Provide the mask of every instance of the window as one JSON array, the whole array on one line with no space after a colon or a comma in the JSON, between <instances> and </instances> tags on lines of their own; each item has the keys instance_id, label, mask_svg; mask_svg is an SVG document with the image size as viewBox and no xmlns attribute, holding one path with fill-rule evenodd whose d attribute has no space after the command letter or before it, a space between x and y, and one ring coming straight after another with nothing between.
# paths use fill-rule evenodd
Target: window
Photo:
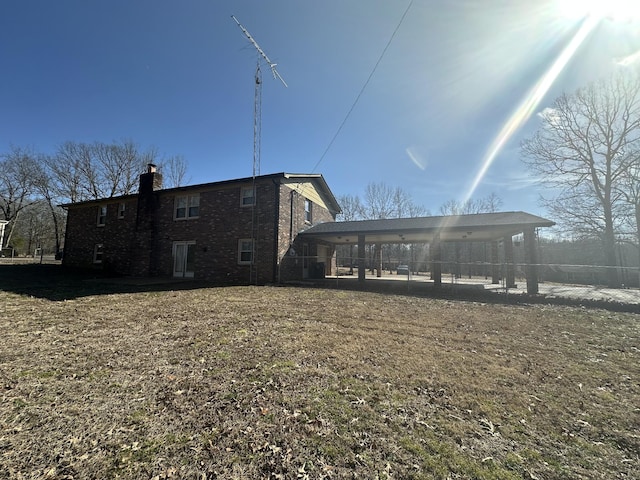
<instances>
[{"instance_id":1,"label":"window","mask_svg":"<svg viewBox=\"0 0 640 480\"><path fill-rule=\"evenodd\" d=\"M107 210L107 206L105 205L100 205L99 207L98 205L97 222L97 226L104 226L106 222Z\"/></svg>"},{"instance_id":2,"label":"window","mask_svg":"<svg viewBox=\"0 0 640 480\"><path fill-rule=\"evenodd\" d=\"M94 246L93 263L98 264L102 263L103 261L103 244L97 244Z\"/></svg>"},{"instance_id":3,"label":"window","mask_svg":"<svg viewBox=\"0 0 640 480\"><path fill-rule=\"evenodd\" d=\"M190 195L180 196L176 197L175 201L174 214L174 219L180 219L195 218L199 216L199 193L194 195Z\"/></svg>"},{"instance_id":4,"label":"window","mask_svg":"<svg viewBox=\"0 0 640 480\"><path fill-rule=\"evenodd\" d=\"M254 205L255 202L254 187L243 187L241 190L241 206L250 206Z\"/></svg>"},{"instance_id":5,"label":"window","mask_svg":"<svg viewBox=\"0 0 640 480\"><path fill-rule=\"evenodd\" d=\"M199 215L199 195L195 195L193 196L189 196L188 207L189 205L188 212L188 217L192 218L193 217L198 217Z\"/></svg>"},{"instance_id":6,"label":"window","mask_svg":"<svg viewBox=\"0 0 640 480\"><path fill-rule=\"evenodd\" d=\"M306 223L312 223L312 203L309 199L305 199L304 204L305 213L304 214L304 218Z\"/></svg>"},{"instance_id":7,"label":"window","mask_svg":"<svg viewBox=\"0 0 640 480\"><path fill-rule=\"evenodd\" d=\"M253 259L253 243L252 239L240 239L238 243L238 264L251 264Z\"/></svg>"},{"instance_id":8,"label":"window","mask_svg":"<svg viewBox=\"0 0 640 480\"><path fill-rule=\"evenodd\" d=\"M120 203L118 207L118 217L119 219L123 219L125 216L126 207L126 203Z\"/></svg>"}]
</instances>

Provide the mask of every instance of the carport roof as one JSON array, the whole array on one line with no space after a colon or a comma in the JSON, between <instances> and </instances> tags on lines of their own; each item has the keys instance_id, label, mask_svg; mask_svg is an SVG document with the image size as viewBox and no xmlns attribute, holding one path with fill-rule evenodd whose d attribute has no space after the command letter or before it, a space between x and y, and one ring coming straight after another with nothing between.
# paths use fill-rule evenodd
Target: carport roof
<instances>
[{"instance_id":1,"label":"carport roof","mask_svg":"<svg viewBox=\"0 0 640 480\"><path fill-rule=\"evenodd\" d=\"M303 238L315 239L333 244L357 244L359 235L365 235L365 243L431 243L436 234L440 235L440 241L489 241L519 234L528 229L553 226L556 222L534 215L520 211L461 215L369 220L324 223L316 225L300 233Z\"/></svg>"}]
</instances>

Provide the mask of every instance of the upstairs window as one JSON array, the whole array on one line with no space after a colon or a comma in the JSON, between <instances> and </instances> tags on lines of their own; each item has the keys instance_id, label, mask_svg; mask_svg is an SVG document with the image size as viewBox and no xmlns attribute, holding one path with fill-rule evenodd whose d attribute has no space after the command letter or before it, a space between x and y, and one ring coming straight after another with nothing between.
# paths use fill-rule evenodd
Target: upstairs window
<instances>
[{"instance_id":1,"label":"upstairs window","mask_svg":"<svg viewBox=\"0 0 640 480\"><path fill-rule=\"evenodd\" d=\"M192 218L193 217L198 217L199 215L199 195L195 195L193 196L189 196L188 205L188 217Z\"/></svg>"},{"instance_id":2,"label":"upstairs window","mask_svg":"<svg viewBox=\"0 0 640 480\"><path fill-rule=\"evenodd\" d=\"M312 203L309 199L305 199L304 204L304 218L306 223L312 223Z\"/></svg>"},{"instance_id":3,"label":"upstairs window","mask_svg":"<svg viewBox=\"0 0 640 480\"><path fill-rule=\"evenodd\" d=\"M107 206L105 205L100 205L99 207L98 205L97 220L97 226L104 226L106 222L107 210Z\"/></svg>"},{"instance_id":4,"label":"upstairs window","mask_svg":"<svg viewBox=\"0 0 640 480\"><path fill-rule=\"evenodd\" d=\"M180 196L176 197L174 207L174 219L180 219L197 218L199 215L199 193L194 195L188 195Z\"/></svg>"},{"instance_id":5,"label":"upstairs window","mask_svg":"<svg viewBox=\"0 0 640 480\"><path fill-rule=\"evenodd\" d=\"M126 203L123 202L119 204L118 209L118 217L119 219L123 219L125 216L126 207Z\"/></svg>"},{"instance_id":6,"label":"upstairs window","mask_svg":"<svg viewBox=\"0 0 640 480\"><path fill-rule=\"evenodd\" d=\"M241 190L241 206L253 206L255 203L255 192L254 187L243 187Z\"/></svg>"},{"instance_id":7,"label":"upstairs window","mask_svg":"<svg viewBox=\"0 0 640 480\"><path fill-rule=\"evenodd\" d=\"M253 239L240 239L238 242L238 264L243 265L247 265L253 262Z\"/></svg>"}]
</instances>

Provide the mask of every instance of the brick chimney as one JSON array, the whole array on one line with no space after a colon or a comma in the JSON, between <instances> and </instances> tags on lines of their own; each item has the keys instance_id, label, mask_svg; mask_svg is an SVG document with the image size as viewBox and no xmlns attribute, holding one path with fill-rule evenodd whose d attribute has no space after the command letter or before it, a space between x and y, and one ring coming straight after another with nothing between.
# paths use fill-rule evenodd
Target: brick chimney
<instances>
[{"instance_id":1,"label":"brick chimney","mask_svg":"<svg viewBox=\"0 0 640 480\"><path fill-rule=\"evenodd\" d=\"M162 175L157 172L156 165L150 162L147 166L147 172L140 175L139 192L142 195L151 193L162 188Z\"/></svg>"},{"instance_id":2,"label":"brick chimney","mask_svg":"<svg viewBox=\"0 0 640 480\"><path fill-rule=\"evenodd\" d=\"M132 255L130 267L130 273L135 276L153 276L156 272L156 260L155 249L157 216L160 205L159 193L155 193L162 188L162 175L156 171L156 165L149 163L146 172L140 175L135 232L132 241Z\"/></svg>"}]
</instances>

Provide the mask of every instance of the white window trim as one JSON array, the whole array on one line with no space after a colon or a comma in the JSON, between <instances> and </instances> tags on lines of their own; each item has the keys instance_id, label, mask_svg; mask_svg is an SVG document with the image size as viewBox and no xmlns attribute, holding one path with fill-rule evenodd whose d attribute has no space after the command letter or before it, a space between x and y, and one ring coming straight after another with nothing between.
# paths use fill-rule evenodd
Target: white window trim
<instances>
[{"instance_id":1,"label":"white window trim","mask_svg":"<svg viewBox=\"0 0 640 480\"><path fill-rule=\"evenodd\" d=\"M251 265L253 262L254 252L254 248L253 239L249 238L238 239L238 248L237 261L238 265ZM251 242L251 260L247 261L242 259L242 254L249 250L242 250L242 246L243 242Z\"/></svg>"},{"instance_id":2,"label":"white window trim","mask_svg":"<svg viewBox=\"0 0 640 480\"><path fill-rule=\"evenodd\" d=\"M187 270L188 262L186 257L184 258L185 262L183 266L182 275L176 275L176 269L175 271L176 261L176 253L178 245L187 247L196 245L196 241L174 241L172 247L172 253L173 265L172 269L174 278L194 278L195 274L195 265L193 270Z\"/></svg>"},{"instance_id":3,"label":"white window trim","mask_svg":"<svg viewBox=\"0 0 640 480\"><path fill-rule=\"evenodd\" d=\"M313 202L310 200L305 198L304 203L304 220L306 224L312 224L313 220ZM307 204L309 208L307 211Z\"/></svg>"},{"instance_id":4,"label":"white window trim","mask_svg":"<svg viewBox=\"0 0 640 480\"><path fill-rule=\"evenodd\" d=\"M174 200L173 213L174 220L181 221L199 218L200 202L200 193L192 194L180 195L176 196ZM185 217L177 217L178 207L178 201L181 199L185 199ZM192 205L192 200L197 198L198 215L190 215L190 208L196 205Z\"/></svg>"},{"instance_id":5,"label":"white window trim","mask_svg":"<svg viewBox=\"0 0 640 480\"><path fill-rule=\"evenodd\" d=\"M106 223L107 213L107 205L100 205L98 206L96 223L98 227L104 227ZM102 215L102 211L104 208L104 215Z\"/></svg>"},{"instance_id":6,"label":"white window trim","mask_svg":"<svg viewBox=\"0 0 640 480\"><path fill-rule=\"evenodd\" d=\"M125 202L121 202L118 206L118 217L119 219L123 219L125 216L126 208L126 204Z\"/></svg>"},{"instance_id":7,"label":"white window trim","mask_svg":"<svg viewBox=\"0 0 640 480\"><path fill-rule=\"evenodd\" d=\"M94 245L93 262L95 264L102 264L103 262L104 250L104 245L101 243Z\"/></svg>"},{"instance_id":8,"label":"white window trim","mask_svg":"<svg viewBox=\"0 0 640 480\"><path fill-rule=\"evenodd\" d=\"M256 202L255 189L254 187L242 187L241 189L240 202L241 207L249 207L254 206ZM250 203L246 203L244 202L245 198L252 198L252 202ZM253 196L248 196L244 194L248 191L252 192Z\"/></svg>"}]
</instances>

